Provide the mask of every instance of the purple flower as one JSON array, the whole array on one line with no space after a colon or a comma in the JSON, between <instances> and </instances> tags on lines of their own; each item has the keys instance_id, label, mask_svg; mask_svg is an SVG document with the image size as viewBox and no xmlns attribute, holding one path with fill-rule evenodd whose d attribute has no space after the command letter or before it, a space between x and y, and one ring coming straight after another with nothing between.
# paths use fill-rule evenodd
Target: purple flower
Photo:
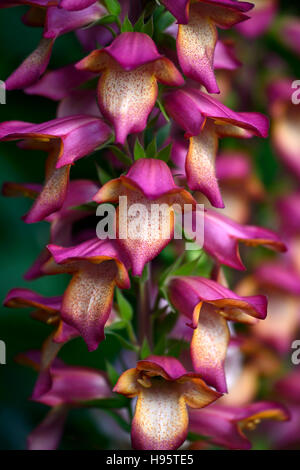
<instances>
[{"instance_id":1,"label":"purple flower","mask_svg":"<svg viewBox=\"0 0 300 470\"><path fill-rule=\"evenodd\" d=\"M188 185L190 189L203 192L215 207L224 207L216 176L215 163L218 146L218 139L222 137L231 136L243 138L248 138L254 135L266 137L268 133L268 119L260 113L238 113L231 110L210 96L196 89L190 88L185 88L168 94L165 101L167 111L186 132L186 137L190 137L190 143L185 165Z\"/></svg>"},{"instance_id":2,"label":"purple flower","mask_svg":"<svg viewBox=\"0 0 300 470\"><path fill-rule=\"evenodd\" d=\"M102 114L114 124L116 138L116 142L124 144L128 134L142 132L146 126L147 119L155 104L157 96L157 81L168 85L175 86L183 85L184 81L182 77L171 61L159 54L155 44L150 37L143 33L127 32L120 35L107 47L100 50L96 50L77 64L78 69L101 74L98 85L98 101Z\"/></svg>"},{"instance_id":3,"label":"purple flower","mask_svg":"<svg viewBox=\"0 0 300 470\"><path fill-rule=\"evenodd\" d=\"M92 116L77 115L63 118L56 119L40 124L35 124L18 121L13 121L5 122L0 125L0 140L17 140L22 139L22 146L26 148L44 150L48 153L45 175L45 181L43 189L38 196L29 212L24 218L26 223L31 223L40 221L57 211L62 207L67 194L70 168L73 162L89 154L108 139L110 135L110 128L99 118ZM85 139L85 146L82 145L82 139Z\"/></svg>"},{"instance_id":4,"label":"purple flower","mask_svg":"<svg viewBox=\"0 0 300 470\"><path fill-rule=\"evenodd\" d=\"M134 418L133 418L131 435L132 439L132 444L135 449L150 450L176 450L186 439L188 428L188 415L187 406L194 408L202 408L219 398L221 394L208 387L198 374L187 372L178 360L172 357L150 356L146 359L138 362L136 368L129 369L122 374L113 390L130 398L137 396L137 400Z\"/></svg>"}]
</instances>

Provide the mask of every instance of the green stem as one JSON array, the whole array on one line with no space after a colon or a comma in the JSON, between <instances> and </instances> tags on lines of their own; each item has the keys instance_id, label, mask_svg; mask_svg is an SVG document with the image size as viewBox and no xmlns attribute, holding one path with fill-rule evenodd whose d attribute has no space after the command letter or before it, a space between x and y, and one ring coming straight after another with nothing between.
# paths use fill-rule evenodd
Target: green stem
<instances>
[{"instance_id":1,"label":"green stem","mask_svg":"<svg viewBox=\"0 0 300 470\"><path fill-rule=\"evenodd\" d=\"M139 324L138 327L138 336L139 344L142 346L144 339L146 338L150 347L152 346L152 329L150 311L150 262L148 265L148 279L144 280L140 279L139 284L139 292L138 315Z\"/></svg>"}]
</instances>

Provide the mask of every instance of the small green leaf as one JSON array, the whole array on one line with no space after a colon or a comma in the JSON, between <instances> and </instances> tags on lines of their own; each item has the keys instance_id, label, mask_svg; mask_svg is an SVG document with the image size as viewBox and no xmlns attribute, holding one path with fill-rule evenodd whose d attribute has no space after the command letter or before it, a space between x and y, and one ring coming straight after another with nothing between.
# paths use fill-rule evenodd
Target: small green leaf
<instances>
[{"instance_id":1,"label":"small green leaf","mask_svg":"<svg viewBox=\"0 0 300 470\"><path fill-rule=\"evenodd\" d=\"M130 400L123 396L116 395L115 397L110 398L106 398L81 402L82 405L85 406L104 409L109 408L120 408L127 407Z\"/></svg>"},{"instance_id":2,"label":"small green leaf","mask_svg":"<svg viewBox=\"0 0 300 470\"><path fill-rule=\"evenodd\" d=\"M149 264L146 264L144 267L141 277L139 279L141 280L139 281L143 283L147 281L148 281L150 273L149 272Z\"/></svg>"},{"instance_id":3,"label":"small green leaf","mask_svg":"<svg viewBox=\"0 0 300 470\"><path fill-rule=\"evenodd\" d=\"M109 329L105 329L105 333L112 336L116 338L125 349L131 350L137 352L138 352L138 347L132 344L126 340L120 335Z\"/></svg>"},{"instance_id":4,"label":"small green leaf","mask_svg":"<svg viewBox=\"0 0 300 470\"><path fill-rule=\"evenodd\" d=\"M133 310L131 305L126 298L125 298L120 289L117 289L116 292L117 301L119 309L119 313L121 317L125 322L129 322L132 320L133 314Z\"/></svg>"},{"instance_id":5,"label":"small green leaf","mask_svg":"<svg viewBox=\"0 0 300 470\"><path fill-rule=\"evenodd\" d=\"M115 15L106 15L98 20L95 24L98 25L112 24L112 23L116 22L117 18Z\"/></svg>"},{"instance_id":6,"label":"small green leaf","mask_svg":"<svg viewBox=\"0 0 300 470\"><path fill-rule=\"evenodd\" d=\"M145 337L143 341L143 343L140 352L140 357L142 360L146 358L151 355L151 351L147 338Z\"/></svg>"},{"instance_id":7,"label":"small green leaf","mask_svg":"<svg viewBox=\"0 0 300 470\"><path fill-rule=\"evenodd\" d=\"M169 136L171 127L171 123L169 121L167 124L160 128L157 132L156 137L157 143L157 147L160 148Z\"/></svg>"},{"instance_id":8,"label":"small green leaf","mask_svg":"<svg viewBox=\"0 0 300 470\"><path fill-rule=\"evenodd\" d=\"M96 167L98 178L101 184L103 185L109 181L111 180L111 176L104 170L101 168L96 164Z\"/></svg>"},{"instance_id":9,"label":"small green leaf","mask_svg":"<svg viewBox=\"0 0 300 470\"><path fill-rule=\"evenodd\" d=\"M156 158L157 158L166 162L169 160L171 152L172 146L171 142L170 144L163 148L157 153Z\"/></svg>"},{"instance_id":10,"label":"small green leaf","mask_svg":"<svg viewBox=\"0 0 300 470\"><path fill-rule=\"evenodd\" d=\"M180 265L185 255L185 253L182 253L174 262L174 263L163 272L159 280L159 286L162 287L167 279Z\"/></svg>"},{"instance_id":11,"label":"small green leaf","mask_svg":"<svg viewBox=\"0 0 300 470\"><path fill-rule=\"evenodd\" d=\"M199 262L202 256L202 252L197 258L184 264L180 267L178 269L174 270L172 274L175 276L188 276L194 274L199 264Z\"/></svg>"},{"instance_id":12,"label":"small green leaf","mask_svg":"<svg viewBox=\"0 0 300 470\"><path fill-rule=\"evenodd\" d=\"M142 146L137 138L135 142L134 151L134 160L139 160L137 159L145 158L146 156L144 148Z\"/></svg>"},{"instance_id":13,"label":"small green leaf","mask_svg":"<svg viewBox=\"0 0 300 470\"><path fill-rule=\"evenodd\" d=\"M147 158L154 158L156 156L157 150L156 142L156 138L153 138L151 142L148 145L146 149L146 154Z\"/></svg>"},{"instance_id":14,"label":"small green leaf","mask_svg":"<svg viewBox=\"0 0 300 470\"><path fill-rule=\"evenodd\" d=\"M120 374L116 371L116 370L110 363L106 361L106 369L109 380L112 386L113 387L117 382Z\"/></svg>"},{"instance_id":15,"label":"small green leaf","mask_svg":"<svg viewBox=\"0 0 300 470\"><path fill-rule=\"evenodd\" d=\"M141 32L144 25L144 11L137 21L134 26L134 31L137 32Z\"/></svg>"},{"instance_id":16,"label":"small green leaf","mask_svg":"<svg viewBox=\"0 0 300 470\"><path fill-rule=\"evenodd\" d=\"M177 358L179 358L182 352L182 350L187 349L189 346L189 344L182 340L170 339L168 341L168 346L166 355L169 356Z\"/></svg>"},{"instance_id":17,"label":"small green leaf","mask_svg":"<svg viewBox=\"0 0 300 470\"><path fill-rule=\"evenodd\" d=\"M120 3L116 0L104 0L105 4L107 8L107 9L111 15L119 16L119 15L121 12L121 8Z\"/></svg>"},{"instance_id":18,"label":"small green leaf","mask_svg":"<svg viewBox=\"0 0 300 470\"><path fill-rule=\"evenodd\" d=\"M167 122L171 121L170 120L170 119L163 105L160 101L161 100L157 99L156 103L163 115Z\"/></svg>"},{"instance_id":19,"label":"small green leaf","mask_svg":"<svg viewBox=\"0 0 300 470\"><path fill-rule=\"evenodd\" d=\"M175 22L175 18L174 17L170 12L166 11L164 11L159 17L155 22L155 27L161 32L163 31Z\"/></svg>"},{"instance_id":20,"label":"small green leaf","mask_svg":"<svg viewBox=\"0 0 300 470\"><path fill-rule=\"evenodd\" d=\"M163 336L161 336L156 345L154 349L154 354L157 355L164 355L166 346L166 338L163 334Z\"/></svg>"},{"instance_id":21,"label":"small green leaf","mask_svg":"<svg viewBox=\"0 0 300 470\"><path fill-rule=\"evenodd\" d=\"M141 30L141 32L142 32L150 36L151 38L153 35L154 27L153 23L153 19L152 17L147 21L149 22L145 23Z\"/></svg>"},{"instance_id":22,"label":"small green leaf","mask_svg":"<svg viewBox=\"0 0 300 470\"><path fill-rule=\"evenodd\" d=\"M129 19L127 15L126 16L123 23L121 27L121 32L133 32L133 26Z\"/></svg>"},{"instance_id":23,"label":"small green leaf","mask_svg":"<svg viewBox=\"0 0 300 470\"><path fill-rule=\"evenodd\" d=\"M132 164L132 160L131 159L127 154L121 151L118 147L114 145L110 145L109 148L114 155L123 163L127 165L131 165Z\"/></svg>"},{"instance_id":24,"label":"small green leaf","mask_svg":"<svg viewBox=\"0 0 300 470\"><path fill-rule=\"evenodd\" d=\"M125 320L121 320L113 323L108 326L106 332L108 332L108 330L112 331L125 329L127 326L127 322Z\"/></svg>"}]
</instances>

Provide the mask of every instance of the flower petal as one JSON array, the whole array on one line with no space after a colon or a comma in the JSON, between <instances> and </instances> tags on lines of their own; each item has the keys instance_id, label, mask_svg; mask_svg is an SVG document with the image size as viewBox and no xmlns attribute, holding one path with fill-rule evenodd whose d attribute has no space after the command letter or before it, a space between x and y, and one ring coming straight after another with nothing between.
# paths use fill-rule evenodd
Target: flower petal
<instances>
[{"instance_id":1,"label":"flower petal","mask_svg":"<svg viewBox=\"0 0 300 470\"><path fill-rule=\"evenodd\" d=\"M4 305L8 307L15 308L23 308L28 306L44 310L50 313L55 314L60 311L62 296L52 297L46 297L42 296L31 290L23 288L16 288L9 291L4 301Z\"/></svg>"},{"instance_id":2,"label":"flower petal","mask_svg":"<svg viewBox=\"0 0 300 470\"><path fill-rule=\"evenodd\" d=\"M214 120L217 128L216 132L222 137L222 131L226 135L232 135L232 127L238 127L250 132L245 135L241 134L240 137L248 137L255 135L265 138L268 134L269 121L265 116L259 113L253 113L235 112L228 108L217 100L205 93L193 88L185 87L185 88L169 93L165 99L166 108L168 112L182 128L186 130L186 136L188 137L201 134L206 117ZM225 124L232 124L231 129L223 125Z\"/></svg>"},{"instance_id":3,"label":"flower petal","mask_svg":"<svg viewBox=\"0 0 300 470\"><path fill-rule=\"evenodd\" d=\"M184 277L175 277L171 279L168 290L171 302L179 312L193 320L194 311L198 304L202 302L208 303L215 306L219 311L220 309L225 318L229 316L231 320L242 311L251 316L262 319L266 317L267 309L267 300L263 295L243 297L239 296L225 287L210 279L199 277L186 276Z\"/></svg>"},{"instance_id":4,"label":"flower petal","mask_svg":"<svg viewBox=\"0 0 300 470\"><path fill-rule=\"evenodd\" d=\"M249 14L250 18L246 21L236 26L237 30L247 38L255 38L261 35L268 29L272 22L277 12L277 0L256 0L254 10Z\"/></svg>"},{"instance_id":5,"label":"flower petal","mask_svg":"<svg viewBox=\"0 0 300 470\"><path fill-rule=\"evenodd\" d=\"M22 63L9 77L6 81L6 89L10 90L26 88L36 82L39 78L45 71L48 65L50 58L54 42L53 39L42 38L38 46Z\"/></svg>"},{"instance_id":6,"label":"flower petal","mask_svg":"<svg viewBox=\"0 0 300 470\"><path fill-rule=\"evenodd\" d=\"M243 11L243 7L241 2L231 1L232 2L208 1L204 2L192 3L190 10L188 24L179 25L177 40L177 49L179 62L184 73L189 77L199 82L204 85L209 93L219 93L219 89L214 74L214 62L215 50L217 39L217 32L216 25L226 29L247 18Z\"/></svg>"},{"instance_id":7,"label":"flower petal","mask_svg":"<svg viewBox=\"0 0 300 470\"><path fill-rule=\"evenodd\" d=\"M279 404L271 402L259 402L241 407L234 407L224 406L216 404L203 410L190 410L190 430L205 436L209 436L212 442L230 449L242 449L246 450L251 448L251 443L246 437L242 431L242 427L249 427L251 430L253 422L253 428L262 419L286 420L288 417L287 410Z\"/></svg>"},{"instance_id":8,"label":"flower petal","mask_svg":"<svg viewBox=\"0 0 300 470\"><path fill-rule=\"evenodd\" d=\"M200 374L206 382L212 386L217 390L223 393L227 392L226 380L224 368L224 364L230 335L226 320L222 316L215 312L212 307L205 306L201 310L197 327L194 331L191 346L191 354L194 370Z\"/></svg>"},{"instance_id":9,"label":"flower petal","mask_svg":"<svg viewBox=\"0 0 300 470\"><path fill-rule=\"evenodd\" d=\"M96 0L61 0L60 3L60 7L66 10L71 11L77 11L82 10L88 7L96 2Z\"/></svg>"},{"instance_id":10,"label":"flower petal","mask_svg":"<svg viewBox=\"0 0 300 470\"><path fill-rule=\"evenodd\" d=\"M27 439L27 450L55 450L58 446L61 439L66 418L69 410L66 406L56 406L47 414L45 418L29 435Z\"/></svg>"},{"instance_id":11,"label":"flower petal","mask_svg":"<svg viewBox=\"0 0 300 470\"><path fill-rule=\"evenodd\" d=\"M167 8L178 21L178 23L183 24L187 24L188 22L189 8L190 0L178 0L175 2L172 0L162 0L162 4Z\"/></svg>"},{"instance_id":12,"label":"flower petal","mask_svg":"<svg viewBox=\"0 0 300 470\"><path fill-rule=\"evenodd\" d=\"M218 183L216 176L215 161L218 145L218 138L213 127L214 126L206 125L199 136L190 138L190 143L185 165L188 185L190 189L200 191L208 198L212 205L219 208L223 208L224 206Z\"/></svg>"},{"instance_id":13,"label":"flower petal","mask_svg":"<svg viewBox=\"0 0 300 470\"><path fill-rule=\"evenodd\" d=\"M214 63L214 69L231 70L235 70L241 66L241 62L237 58L235 54L234 48L234 44L229 41L222 41L218 40L215 48Z\"/></svg>"},{"instance_id":14,"label":"flower petal","mask_svg":"<svg viewBox=\"0 0 300 470\"><path fill-rule=\"evenodd\" d=\"M256 246L263 245L275 250L282 252L286 251L286 247L277 234L270 230L264 228L239 224L231 219L221 214L211 210L207 210L204 214L204 247L205 251L216 259L220 263L241 270L245 269L240 257L237 243L241 242L248 246Z\"/></svg>"},{"instance_id":15,"label":"flower petal","mask_svg":"<svg viewBox=\"0 0 300 470\"><path fill-rule=\"evenodd\" d=\"M87 264L84 270L78 271L73 277L64 294L61 313L64 320L79 331L87 344L90 351L95 350L101 341L105 339L104 331L104 327L109 317L112 305L115 283L115 279L117 275L117 269L116 264L112 261L104 261L99 265Z\"/></svg>"},{"instance_id":16,"label":"flower petal","mask_svg":"<svg viewBox=\"0 0 300 470\"><path fill-rule=\"evenodd\" d=\"M47 8L45 27L43 36L46 38L53 39L61 35L87 25L96 21L105 15L106 11L104 7L98 3L93 2L93 4L83 10L70 12L60 7L55 7L57 6Z\"/></svg>"},{"instance_id":17,"label":"flower petal","mask_svg":"<svg viewBox=\"0 0 300 470\"><path fill-rule=\"evenodd\" d=\"M63 99L66 96L76 87L93 77L93 74L89 72L79 70L72 65L68 65L59 69L47 71L39 81L25 89L25 93L32 95L38 95L46 97L56 101Z\"/></svg>"},{"instance_id":18,"label":"flower petal","mask_svg":"<svg viewBox=\"0 0 300 470\"><path fill-rule=\"evenodd\" d=\"M34 223L43 220L50 215L62 208L67 193L69 180L70 164L58 169L55 168L57 158L57 154L54 153L49 155L47 163L48 167L44 186L29 212L22 219L27 223Z\"/></svg>"},{"instance_id":19,"label":"flower petal","mask_svg":"<svg viewBox=\"0 0 300 470\"><path fill-rule=\"evenodd\" d=\"M172 387L166 382L154 384L149 388L141 388L138 398L134 418L132 422L132 430L131 432L133 448L141 450L175 450L183 443L187 436L188 420L188 415L184 397L181 394L180 387L176 384Z\"/></svg>"},{"instance_id":20,"label":"flower petal","mask_svg":"<svg viewBox=\"0 0 300 470\"><path fill-rule=\"evenodd\" d=\"M101 371L80 367L66 366L65 365L58 367L52 367L51 373L52 379L52 388L46 393L34 400L45 404L49 406L57 406L63 404L76 404L87 401L111 397L111 390L106 377Z\"/></svg>"},{"instance_id":21,"label":"flower petal","mask_svg":"<svg viewBox=\"0 0 300 470\"><path fill-rule=\"evenodd\" d=\"M188 24L184 25L179 25L177 40L177 52L180 65L185 75L203 84L209 93L219 93L220 91L215 78L214 71L214 56L217 39L217 31L215 25L209 17L203 17L200 10L199 12L194 4L191 9L190 18Z\"/></svg>"},{"instance_id":22,"label":"flower petal","mask_svg":"<svg viewBox=\"0 0 300 470\"><path fill-rule=\"evenodd\" d=\"M113 123L116 136L116 142L124 144L128 134L142 132L146 126L147 119L154 106L157 95L157 80L172 85L183 85L183 79L171 61L159 54L155 44L149 36L143 33L127 32L120 35L114 40L110 46L103 49L94 51L87 57L78 63L77 67L82 70L87 70L95 72L103 72L100 78L98 86L98 100L100 109L103 115Z\"/></svg>"}]
</instances>

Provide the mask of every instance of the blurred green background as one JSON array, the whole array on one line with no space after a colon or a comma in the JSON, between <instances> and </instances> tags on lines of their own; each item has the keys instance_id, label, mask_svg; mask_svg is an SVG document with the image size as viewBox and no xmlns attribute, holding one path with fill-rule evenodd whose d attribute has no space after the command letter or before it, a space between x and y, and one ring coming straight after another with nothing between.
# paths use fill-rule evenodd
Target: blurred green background
<instances>
[{"instance_id":1,"label":"blurred green background","mask_svg":"<svg viewBox=\"0 0 300 470\"><path fill-rule=\"evenodd\" d=\"M0 329L0 339L5 341L7 349L7 365L0 365L0 449L24 449L26 444L26 436L44 417L47 407L33 403L28 400L30 396L36 376L34 372L16 364L13 359L19 352L39 348L50 331L48 327L29 318L29 310L19 310L1 308ZM1 198L1 245L0 249L1 269L0 296L2 300L12 287L26 287L31 288L45 295L59 295L63 292L67 279L63 276L46 277L30 282L24 281L23 276L48 240L48 223L28 225L23 223L20 218L28 209L32 202L19 198ZM24 26L20 18L27 8L19 7L0 10L0 79L5 80L11 73L37 45L41 36L41 29ZM0 164L1 186L4 181L31 182L41 182L44 168L45 155L36 151L21 150L13 143L0 143ZM40 97L28 96L18 90L7 94L7 105L0 105L0 122L13 119L35 122L42 122L55 118L56 103ZM89 411L78 411L73 413L68 423L62 446L66 448L106 448L108 444L107 438L94 423L93 417ZM88 353L82 339L74 340L63 348L61 357L71 364L79 364L104 368L105 360L113 357L117 346L110 337L94 353ZM56 40L49 68L56 68L81 59L83 52L74 34L70 33ZM276 181L281 169L274 157L269 141L257 143L255 158L259 172L267 187L272 188ZM72 169L72 178L95 177L94 156L78 161ZM290 69L296 78L300 79L299 61L293 54L286 52ZM281 1L281 11L297 14L295 2ZM268 46L273 47L272 40L268 37L263 40Z\"/></svg>"}]
</instances>

